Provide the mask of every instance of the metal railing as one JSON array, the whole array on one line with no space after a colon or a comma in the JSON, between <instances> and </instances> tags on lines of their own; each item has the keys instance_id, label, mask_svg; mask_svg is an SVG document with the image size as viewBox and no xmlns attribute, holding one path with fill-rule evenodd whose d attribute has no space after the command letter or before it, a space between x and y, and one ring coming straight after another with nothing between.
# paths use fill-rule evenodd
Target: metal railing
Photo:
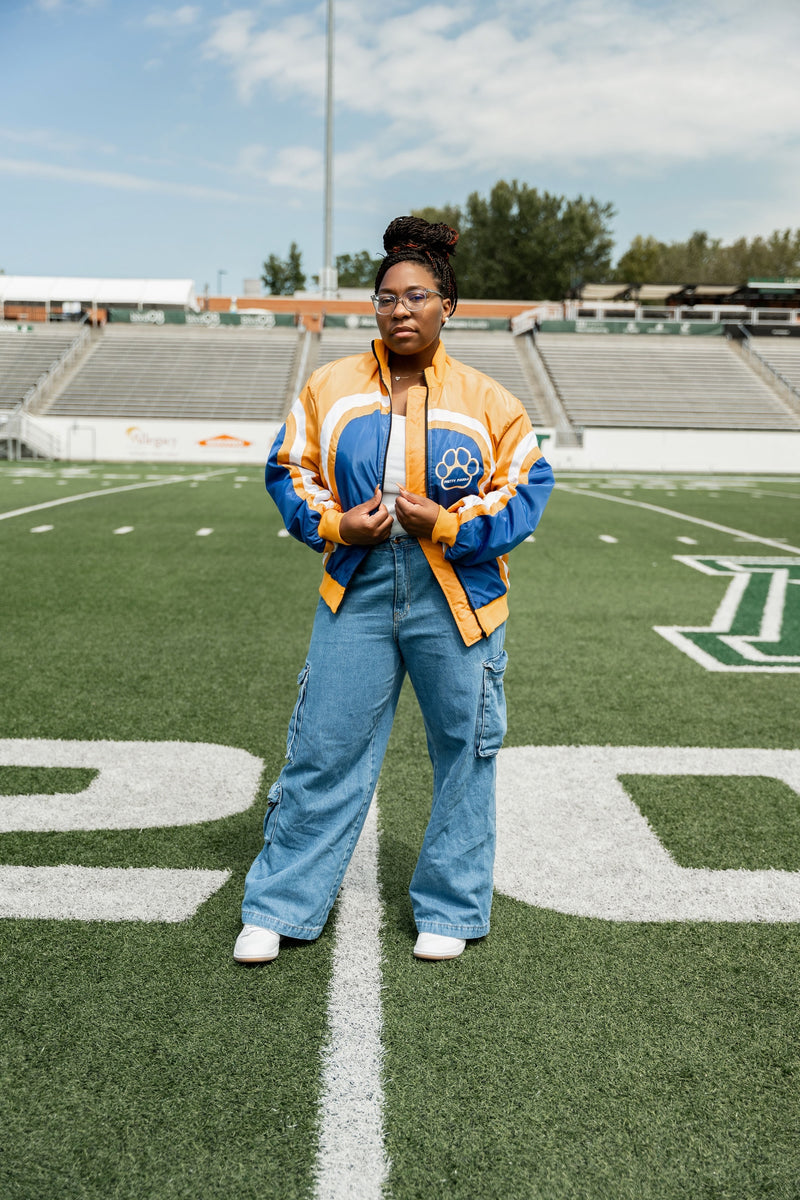
<instances>
[{"instance_id":1,"label":"metal railing","mask_svg":"<svg viewBox=\"0 0 800 1200\"><path fill-rule=\"evenodd\" d=\"M49 398L65 371L69 369L91 339L91 329L87 326L82 329L80 334L69 344L62 355L51 363L49 367L24 394L21 404L22 409L26 412L34 412Z\"/></svg>"},{"instance_id":2,"label":"metal railing","mask_svg":"<svg viewBox=\"0 0 800 1200\"><path fill-rule=\"evenodd\" d=\"M312 333L304 326L299 332L299 342L294 359L293 368L290 372L286 393L284 399L284 415L288 412L295 400L299 395L307 378L309 359L312 350L319 342L321 335L317 332Z\"/></svg>"},{"instance_id":3,"label":"metal railing","mask_svg":"<svg viewBox=\"0 0 800 1200\"><path fill-rule=\"evenodd\" d=\"M753 344L754 340L741 324L739 329L742 334L742 340L738 344L752 369L778 388L791 406L795 414L800 413L800 390L771 363L756 350Z\"/></svg>"},{"instance_id":4,"label":"metal railing","mask_svg":"<svg viewBox=\"0 0 800 1200\"><path fill-rule=\"evenodd\" d=\"M0 442L5 443L6 451L5 457L19 462L25 455L23 449L27 448L36 456L52 460L60 457L60 443L58 439L40 426L23 410L21 403L10 415L5 423L0 428Z\"/></svg>"},{"instance_id":5,"label":"metal railing","mask_svg":"<svg viewBox=\"0 0 800 1200\"><path fill-rule=\"evenodd\" d=\"M554 427L555 433L555 445L560 446L578 446L582 444L582 431L577 429L570 421L554 383L536 345L536 330L532 329L528 334L521 335L527 354L527 360L539 385L549 412L548 416Z\"/></svg>"}]
</instances>

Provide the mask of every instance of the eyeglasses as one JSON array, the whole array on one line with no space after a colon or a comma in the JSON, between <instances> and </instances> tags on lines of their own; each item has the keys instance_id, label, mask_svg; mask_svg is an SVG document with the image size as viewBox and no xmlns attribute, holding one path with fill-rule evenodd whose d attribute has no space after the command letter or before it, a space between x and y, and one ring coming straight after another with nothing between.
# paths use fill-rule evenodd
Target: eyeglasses
<instances>
[{"instance_id":1,"label":"eyeglasses","mask_svg":"<svg viewBox=\"0 0 800 1200\"><path fill-rule=\"evenodd\" d=\"M401 296L397 296L391 293L382 293L370 296L376 312L380 315L389 315L393 312L400 301L408 312L420 311L425 306L430 295L436 295L443 298L443 294L435 290L423 288L416 288L407 291Z\"/></svg>"}]
</instances>

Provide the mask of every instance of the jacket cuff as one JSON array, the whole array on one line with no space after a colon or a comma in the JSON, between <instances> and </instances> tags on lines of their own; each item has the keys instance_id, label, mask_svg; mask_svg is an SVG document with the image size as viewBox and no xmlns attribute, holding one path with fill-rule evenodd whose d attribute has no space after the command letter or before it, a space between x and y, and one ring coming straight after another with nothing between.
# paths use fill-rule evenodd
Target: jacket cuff
<instances>
[{"instance_id":1,"label":"jacket cuff","mask_svg":"<svg viewBox=\"0 0 800 1200\"><path fill-rule=\"evenodd\" d=\"M340 524L343 516L342 512L333 508L324 510L319 522L318 529L319 536L327 541L345 545L349 544L343 538L340 533Z\"/></svg>"},{"instance_id":2,"label":"jacket cuff","mask_svg":"<svg viewBox=\"0 0 800 1200\"><path fill-rule=\"evenodd\" d=\"M444 508L440 506L439 514L431 534L431 539L434 543L441 542L451 546L455 543L459 529L458 517Z\"/></svg>"}]
</instances>

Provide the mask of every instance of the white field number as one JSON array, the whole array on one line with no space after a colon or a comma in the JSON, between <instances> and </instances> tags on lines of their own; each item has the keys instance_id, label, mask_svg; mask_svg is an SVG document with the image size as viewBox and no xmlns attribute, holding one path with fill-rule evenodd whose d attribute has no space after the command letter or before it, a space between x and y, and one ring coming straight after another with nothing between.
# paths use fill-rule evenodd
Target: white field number
<instances>
[{"instance_id":1,"label":"white field number","mask_svg":"<svg viewBox=\"0 0 800 1200\"><path fill-rule=\"evenodd\" d=\"M76 793L0 796L0 832L152 828L186 825L223 818L250 808L256 797L263 765L261 760L241 749L202 743L168 742L0 740L0 766L91 768L99 773L84 790ZM0 866L0 917L43 919L178 921L187 919L229 879L229 870L138 868L90 868L66 865L56 867Z\"/></svg>"},{"instance_id":2,"label":"white field number","mask_svg":"<svg viewBox=\"0 0 800 1200\"><path fill-rule=\"evenodd\" d=\"M498 848L495 877L496 890L531 905L568 914L618 921L800 922L800 871L684 868L676 863L619 782L620 775L721 776L766 776L782 781L800 794L800 750L726 749L641 747L525 747L502 749L498 762Z\"/></svg>"},{"instance_id":3,"label":"white field number","mask_svg":"<svg viewBox=\"0 0 800 1200\"><path fill-rule=\"evenodd\" d=\"M800 872L777 870L717 870L679 867L618 781L620 775L760 775L783 781L800 794L800 750L633 747L530 747L505 748L498 758L498 847L495 877L496 890L525 903L562 913L615 921L800 922ZM84 791L57 795L0 796L0 831L50 831L168 827L220 819L249 808L255 802L263 763L242 749L199 743L36 740L0 740L0 765L38 767L90 767L99 773ZM230 871L147 869L66 867L0 866L0 916L10 918L170 921L186 920L229 879Z\"/></svg>"}]
</instances>

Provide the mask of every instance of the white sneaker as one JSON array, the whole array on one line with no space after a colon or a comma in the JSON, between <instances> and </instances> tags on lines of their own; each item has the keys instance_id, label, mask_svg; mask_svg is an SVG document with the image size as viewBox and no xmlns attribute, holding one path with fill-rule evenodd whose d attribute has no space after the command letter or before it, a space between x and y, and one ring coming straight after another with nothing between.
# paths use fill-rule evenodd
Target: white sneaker
<instances>
[{"instance_id":1,"label":"white sneaker","mask_svg":"<svg viewBox=\"0 0 800 1200\"><path fill-rule=\"evenodd\" d=\"M466 940L424 932L419 934L414 949L414 956L420 959L435 961L456 958L464 951Z\"/></svg>"},{"instance_id":2,"label":"white sneaker","mask_svg":"<svg viewBox=\"0 0 800 1200\"><path fill-rule=\"evenodd\" d=\"M272 930L252 924L244 924L235 944L233 955L235 961L241 963L262 963L272 961L279 955L280 935Z\"/></svg>"}]
</instances>

